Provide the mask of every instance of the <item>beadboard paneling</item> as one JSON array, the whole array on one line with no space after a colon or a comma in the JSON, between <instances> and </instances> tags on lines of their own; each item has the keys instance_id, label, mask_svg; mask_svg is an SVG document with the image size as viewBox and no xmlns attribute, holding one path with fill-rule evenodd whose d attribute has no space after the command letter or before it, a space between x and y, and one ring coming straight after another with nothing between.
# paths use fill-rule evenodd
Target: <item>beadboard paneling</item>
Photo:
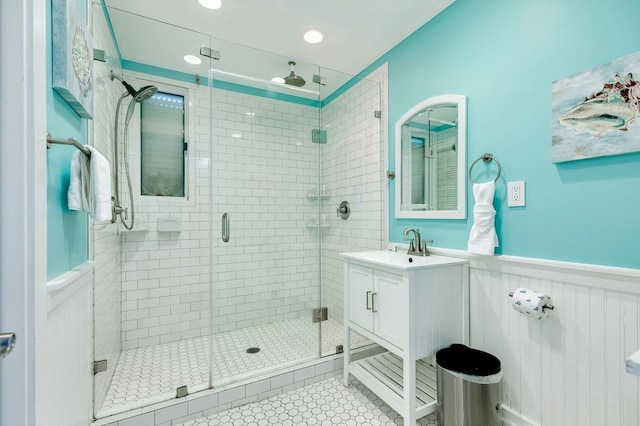
<instances>
[{"instance_id":1,"label":"beadboard paneling","mask_svg":"<svg viewBox=\"0 0 640 426\"><path fill-rule=\"evenodd\" d=\"M88 262L50 282L48 286L48 308L46 327L46 342L47 354L45 364L47 372L42 375L47 397L45 405L47 426L85 426L91 417L91 403L92 395L90 391L92 383L91 364L91 326L93 266Z\"/></svg>"},{"instance_id":2,"label":"beadboard paneling","mask_svg":"<svg viewBox=\"0 0 640 426\"><path fill-rule=\"evenodd\" d=\"M624 359L639 348L640 294L640 273L636 275L635 271L593 266L521 259L516 262L504 261L494 258L489 261L472 261L470 271L470 323L471 345L496 355L502 362L504 374L502 390L502 401L515 415L542 425L565 426L640 425L639 408L640 404L639 379L625 372ZM513 310L508 293L519 287L526 287L552 296L555 309L547 321L531 320Z\"/></svg>"}]
</instances>

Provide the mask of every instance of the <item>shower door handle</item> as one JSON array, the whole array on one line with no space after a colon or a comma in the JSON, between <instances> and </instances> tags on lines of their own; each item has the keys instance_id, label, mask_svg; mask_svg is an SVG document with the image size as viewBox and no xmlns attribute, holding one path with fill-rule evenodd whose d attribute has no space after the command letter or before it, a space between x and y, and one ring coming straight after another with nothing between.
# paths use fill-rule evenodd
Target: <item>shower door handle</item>
<instances>
[{"instance_id":1,"label":"shower door handle","mask_svg":"<svg viewBox=\"0 0 640 426\"><path fill-rule=\"evenodd\" d=\"M224 242L228 242L230 237L230 229L229 214L225 212L222 216L222 241Z\"/></svg>"}]
</instances>

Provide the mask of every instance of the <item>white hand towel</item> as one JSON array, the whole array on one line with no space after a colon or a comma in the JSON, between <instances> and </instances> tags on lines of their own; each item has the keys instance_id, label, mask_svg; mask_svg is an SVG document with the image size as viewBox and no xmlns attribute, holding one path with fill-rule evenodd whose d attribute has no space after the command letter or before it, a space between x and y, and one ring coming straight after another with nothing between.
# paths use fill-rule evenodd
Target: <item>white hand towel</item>
<instances>
[{"instance_id":1,"label":"white hand towel","mask_svg":"<svg viewBox=\"0 0 640 426\"><path fill-rule=\"evenodd\" d=\"M111 174L109 161L96 149L90 146L84 145L91 153L90 157L79 151L75 152L71 162L71 169L70 186L68 192L68 202L70 210L80 210L89 212L95 222L110 221L112 217L111 202Z\"/></svg>"},{"instance_id":2,"label":"white hand towel","mask_svg":"<svg viewBox=\"0 0 640 426\"><path fill-rule=\"evenodd\" d=\"M71 159L70 176L70 184L67 196L69 209L79 211L89 211L87 196L89 192L86 167L86 161L84 161L83 157L87 157L80 151L75 151Z\"/></svg>"},{"instance_id":3,"label":"white hand towel","mask_svg":"<svg viewBox=\"0 0 640 426\"><path fill-rule=\"evenodd\" d=\"M468 251L472 253L486 255L493 255L495 247L499 246L494 224L496 211L493 207L493 201L495 188L493 180L485 183L473 184L473 192L475 201L474 210L474 222L470 234L468 245Z\"/></svg>"},{"instance_id":4,"label":"white hand towel","mask_svg":"<svg viewBox=\"0 0 640 426\"><path fill-rule=\"evenodd\" d=\"M89 165L88 169L90 174L89 187L89 198L88 196L90 210L93 220L97 222L110 221L112 218L111 195L112 197L110 163L98 150L93 147L87 145L86 147L91 153L91 157L83 156Z\"/></svg>"}]
</instances>

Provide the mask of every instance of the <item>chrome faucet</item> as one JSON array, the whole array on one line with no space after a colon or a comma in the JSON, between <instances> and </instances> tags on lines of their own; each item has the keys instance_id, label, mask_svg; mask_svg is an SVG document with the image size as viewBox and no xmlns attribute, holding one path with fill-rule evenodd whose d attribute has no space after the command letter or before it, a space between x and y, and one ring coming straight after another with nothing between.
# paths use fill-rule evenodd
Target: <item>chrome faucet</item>
<instances>
[{"instance_id":1,"label":"chrome faucet","mask_svg":"<svg viewBox=\"0 0 640 426\"><path fill-rule=\"evenodd\" d=\"M409 249L407 254L412 255L422 255L421 248L421 243L419 230L414 228L406 228L403 233L404 239L409 241ZM407 236L410 232L414 232L414 238L407 238Z\"/></svg>"},{"instance_id":2,"label":"chrome faucet","mask_svg":"<svg viewBox=\"0 0 640 426\"><path fill-rule=\"evenodd\" d=\"M427 240L421 241L419 230L414 228L406 228L403 233L405 240L409 241L409 249L407 254L411 255L424 256L429 256L430 254L427 248L427 243L432 243L434 240ZM414 238L407 238L407 235L412 232L414 233Z\"/></svg>"}]
</instances>

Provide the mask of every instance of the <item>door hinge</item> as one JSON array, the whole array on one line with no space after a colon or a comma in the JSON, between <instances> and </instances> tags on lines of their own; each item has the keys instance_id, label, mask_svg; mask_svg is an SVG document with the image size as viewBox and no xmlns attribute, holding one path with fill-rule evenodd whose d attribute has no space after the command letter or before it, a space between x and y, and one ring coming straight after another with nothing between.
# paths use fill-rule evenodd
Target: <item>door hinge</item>
<instances>
[{"instance_id":1,"label":"door hinge","mask_svg":"<svg viewBox=\"0 0 640 426\"><path fill-rule=\"evenodd\" d=\"M326 86L327 85L327 81L326 77L323 77L319 75L315 74L313 76L313 82L321 85Z\"/></svg>"},{"instance_id":2,"label":"door hinge","mask_svg":"<svg viewBox=\"0 0 640 426\"><path fill-rule=\"evenodd\" d=\"M101 372L107 371L107 360L101 360L97 361L94 361L93 366L93 375L97 374Z\"/></svg>"},{"instance_id":3,"label":"door hinge","mask_svg":"<svg viewBox=\"0 0 640 426\"><path fill-rule=\"evenodd\" d=\"M374 117L380 119L382 116L382 111L380 110L375 110L374 113Z\"/></svg>"},{"instance_id":4,"label":"door hinge","mask_svg":"<svg viewBox=\"0 0 640 426\"><path fill-rule=\"evenodd\" d=\"M319 308L313 309L312 313L312 317L313 323L321 322L322 321L326 321L328 318L328 308L326 307L323 307Z\"/></svg>"},{"instance_id":5,"label":"door hinge","mask_svg":"<svg viewBox=\"0 0 640 426\"><path fill-rule=\"evenodd\" d=\"M326 144L327 142L327 132L326 130L316 129L312 129L312 142L315 143Z\"/></svg>"},{"instance_id":6,"label":"door hinge","mask_svg":"<svg viewBox=\"0 0 640 426\"><path fill-rule=\"evenodd\" d=\"M188 395L188 390L186 385L176 388L176 398L180 398L185 397Z\"/></svg>"},{"instance_id":7,"label":"door hinge","mask_svg":"<svg viewBox=\"0 0 640 426\"><path fill-rule=\"evenodd\" d=\"M189 143L185 142L183 144L183 151L187 151L188 149L188 144Z\"/></svg>"}]
</instances>

